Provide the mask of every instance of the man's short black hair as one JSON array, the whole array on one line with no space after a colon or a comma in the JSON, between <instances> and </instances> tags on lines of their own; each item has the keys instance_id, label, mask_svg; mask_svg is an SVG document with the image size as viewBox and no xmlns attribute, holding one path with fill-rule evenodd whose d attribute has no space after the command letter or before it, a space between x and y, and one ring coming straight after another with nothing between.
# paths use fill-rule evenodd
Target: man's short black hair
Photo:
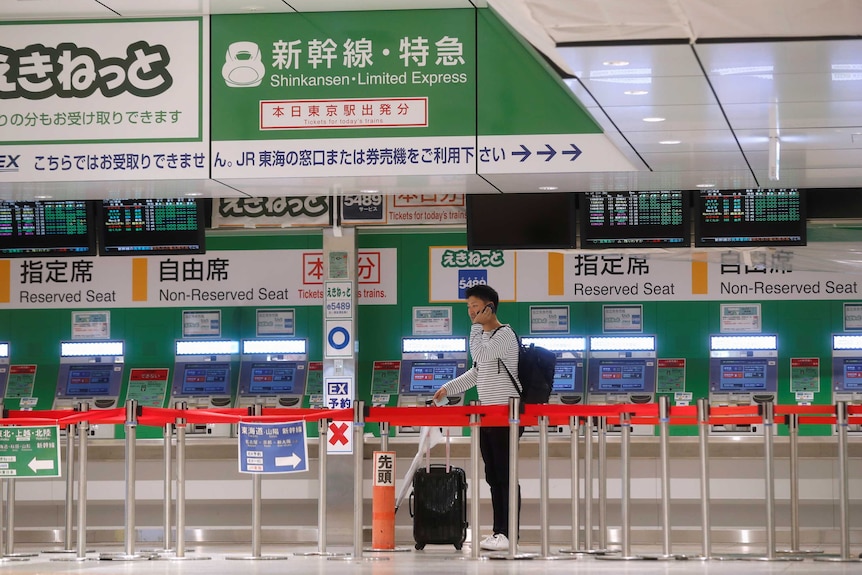
<instances>
[{"instance_id":1,"label":"man's short black hair","mask_svg":"<svg viewBox=\"0 0 862 575\"><path fill-rule=\"evenodd\" d=\"M496 311L499 309L499 297L497 292L490 286L483 284L477 284L466 289L465 294L465 298L476 297L486 302L492 303Z\"/></svg>"}]
</instances>

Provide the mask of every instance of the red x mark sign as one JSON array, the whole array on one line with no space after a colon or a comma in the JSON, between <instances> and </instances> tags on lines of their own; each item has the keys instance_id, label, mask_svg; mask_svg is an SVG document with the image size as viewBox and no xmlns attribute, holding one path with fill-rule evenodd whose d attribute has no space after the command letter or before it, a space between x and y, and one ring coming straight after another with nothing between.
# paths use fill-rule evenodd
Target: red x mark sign
<instances>
[{"instance_id":1,"label":"red x mark sign","mask_svg":"<svg viewBox=\"0 0 862 575\"><path fill-rule=\"evenodd\" d=\"M345 434L348 429L347 423L342 422L339 424L332 422L328 425L332 436L329 439L329 443L334 446L338 443L344 445L348 445L348 439Z\"/></svg>"}]
</instances>

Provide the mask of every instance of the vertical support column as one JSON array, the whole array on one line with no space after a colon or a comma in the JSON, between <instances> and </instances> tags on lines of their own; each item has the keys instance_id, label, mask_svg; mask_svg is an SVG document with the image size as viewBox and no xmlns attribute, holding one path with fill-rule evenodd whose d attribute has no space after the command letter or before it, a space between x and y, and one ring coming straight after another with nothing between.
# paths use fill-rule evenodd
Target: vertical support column
<instances>
[{"instance_id":1,"label":"vertical support column","mask_svg":"<svg viewBox=\"0 0 862 575\"><path fill-rule=\"evenodd\" d=\"M38 553L19 553L15 552L14 532L15 518L16 480L12 477L5 479L6 503L6 535L5 552L2 553L2 558L9 559L28 560L23 558L36 557Z\"/></svg>"},{"instance_id":2,"label":"vertical support column","mask_svg":"<svg viewBox=\"0 0 862 575\"><path fill-rule=\"evenodd\" d=\"M383 421L379 423L380 435L380 439L381 451L389 451L389 422Z\"/></svg>"},{"instance_id":3,"label":"vertical support column","mask_svg":"<svg viewBox=\"0 0 862 575\"><path fill-rule=\"evenodd\" d=\"M790 549L782 550L781 553L796 555L812 555L824 553L821 549L801 549L800 532L799 485L799 414L793 413L784 416L788 427L789 445L789 465L791 532L791 544Z\"/></svg>"},{"instance_id":4,"label":"vertical support column","mask_svg":"<svg viewBox=\"0 0 862 575\"><path fill-rule=\"evenodd\" d=\"M538 417L539 435L539 455L540 477L540 533L541 545L540 556L544 558L550 557L549 542L549 512L548 501L549 497L548 440L548 416L543 415Z\"/></svg>"},{"instance_id":5,"label":"vertical support column","mask_svg":"<svg viewBox=\"0 0 862 575\"><path fill-rule=\"evenodd\" d=\"M324 307L323 322L323 372L324 384L331 378L352 382L353 394L349 399L354 401L359 395L356 382L356 349L358 330L358 317L356 312L357 294L357 263L356 232L354 228L340 228L340 199L336 194L332 197L331 212L333 216L332 227L322 230L322 258ZM352 544L354 501L352 475L354 465L350 458L330 451L329 472L326 483L326 509L330 531L329 536L332 543L343 545ZM343 286L347 281L351 287L349 298L352 312L352 317L327 318L327 303L334 300L341 304L345 299L345 295L333 300L327 286ZM345 346L335 350L334 345Z\"/></svg>"}]
</instances>

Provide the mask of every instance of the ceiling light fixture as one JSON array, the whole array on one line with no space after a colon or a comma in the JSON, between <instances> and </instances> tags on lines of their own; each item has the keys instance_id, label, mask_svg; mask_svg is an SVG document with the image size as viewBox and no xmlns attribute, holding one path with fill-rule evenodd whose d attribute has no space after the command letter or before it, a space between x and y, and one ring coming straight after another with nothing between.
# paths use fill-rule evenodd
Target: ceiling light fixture
<instances>
[{"instance_id":1,"label":"ceiling light fixture","mask_svg":"<svg viewBox=\"0 0 862 575\"><path fill-rule=\"evenodd\" d=\"M715 187L715 184L709 183L700 183L702 184L697 184L696 187L701 188L711 188Z\"/></svg>"},{"instance_id":2,"label":"ceiling light fixture","mask_svg":"<svg viewBox=\"0 0 862 575\"><path fill-rule=\"evenodd\" d=\"M676 145L681 143L681 141L679 140L663 140L658 142L659 144L664 145Z\"/></svg>"},{"instance_id":3,"label":"ceiling light fixture","mask_svg":"<svg viewBox=\"0 0 862 575\"><path fill-rule=\"evenodd\" d=\"M202 196L203 194L199 192L188 192L184 194L184 196L189 197L195 197Z\"/></svg>"},{"instance_id":4,"label":"ceiling light fixture","mask_svg":"<svg viewBox=\"0 0 862 575\"><path fill-rule=\"evenodd\" d=\"M627 66L631 63L629 61L621 60L607 60L609 61L604 61L601 63L605 66Z\"/></svg>"},{"instance_id":5,"label":"ceiling light fixture","mask_svg":"<svg viewBox=\"0 0 862 575\"><path fill-rule=\"evenodd\" d=\"M666 120L666 119L662 117L648 117L641 119L645 122L649 122L651 123L662 122Z\"/></svg>"},{"instance_id":6,"label":"ceiling light fixture","mask_svg":"<svg viewBox=\"0 0 862 575\"><path fill-rule=\"evenodd\" d=\"M540 186L538 189L542 191L553 191L558 190L558 187L556 186Z\"/></svg>"},{"instance_id":7,"label":"ceiling light fixture","mask_svg":"<svg viewBox=\"0 0 862 575\"><path fill-rule=\"evenodd\" d=\"M54 197L50 195L37 195L33 197L35 198L33 199L42 200L51 199Z\"/></svg>"},{"instance_id":8,"label":"ceiling light fixture","mask_svg":"<svg viewBox=\"0 0 862 575\"><path fill-rule=\"evenodd\" d=\"M379 190L373 189L362 189L361 188L360 193L365 194L380 194Z\"/></svg>"},{"instance_id":9,"label":"ceiling light fixture","mask_svg":"<svg viewBox=\"0 0 862 575\"><path fill-rule=\"evenodd\" d=\"M622 93L625 95L637 96L638 95L645 95L649 94L649 91L645 90L627 90Z\"/></svg>"}]
</instances>

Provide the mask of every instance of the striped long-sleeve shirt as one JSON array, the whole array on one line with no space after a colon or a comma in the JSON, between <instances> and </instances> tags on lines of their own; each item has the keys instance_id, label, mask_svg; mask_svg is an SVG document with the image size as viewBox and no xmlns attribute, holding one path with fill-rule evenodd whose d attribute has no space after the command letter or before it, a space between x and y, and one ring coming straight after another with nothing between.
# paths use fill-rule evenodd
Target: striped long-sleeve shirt
<instances>
[{"instance_id":1,"label":"striped long-sleeve shirt","mask_svg":"<svg viewBox=\"0 0 862 575\"><path fill-rule=\"evenodd\" d=\"M509 372L517 380L518 344L514 331L506 324L494 331L484 331L481 325L475 324L471 327L470 338L470 349L473 362L473 367L460 376L453 379L444 385L448 394L460 394L475 386L477 389L479 401L484 405L496 405L507 404L510 397L518 397L518 392L510 377Z\"/></svg>"}]
</instances>

